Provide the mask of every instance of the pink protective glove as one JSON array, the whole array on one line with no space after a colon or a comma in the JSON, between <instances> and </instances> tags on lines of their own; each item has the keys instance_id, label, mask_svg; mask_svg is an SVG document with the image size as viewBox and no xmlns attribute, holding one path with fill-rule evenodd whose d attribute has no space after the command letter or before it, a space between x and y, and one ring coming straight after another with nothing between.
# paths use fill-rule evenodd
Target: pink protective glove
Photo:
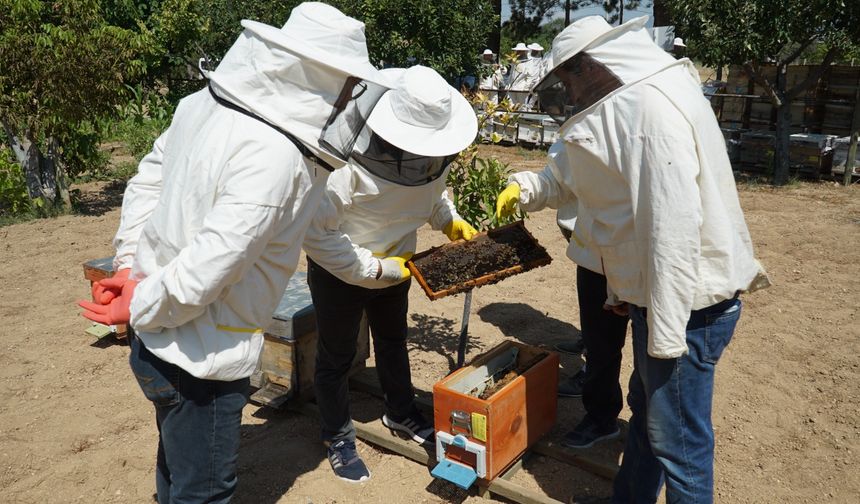
<instances>
[{"instance_id":1,"label":"pink protective glove","mask_svg":"<svg viewBox=\"0 0 860 504\"><path fill-rule=\"evenodd\" d=\"M92 283L92 299L96 304L107 305L115 298L120 295L123 286L128 279L131 271L129 268L119 270L114 276Z\"/></svg>"},{"instance_id":2,"label":"pink protective glove","mask_svg":"<svg viewBox=\"0 0 860 504\"><path fill-rule=\"evenodd\" d=\"M129 323L130 315L129 307L137 282L133 280L125 280L122 286L119 294L106 305L87 301L78 301L78 305L85 310L82 315L90 320L107 325L125 324Z\"/></svg>"}]
</instances>

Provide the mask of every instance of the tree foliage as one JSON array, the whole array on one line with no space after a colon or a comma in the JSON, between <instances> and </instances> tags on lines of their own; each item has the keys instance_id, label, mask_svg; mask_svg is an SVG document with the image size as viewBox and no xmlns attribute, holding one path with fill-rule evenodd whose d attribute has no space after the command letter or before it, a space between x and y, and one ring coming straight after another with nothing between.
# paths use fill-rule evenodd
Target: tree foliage
<instances>
[{"instance_id":1,"label":"tree foliage","mask_svg":"<svg viewBox=\"0 0 860 504\"><path fill-rule=\"evenodd\" d=\"M754 79L763 86L777 111L777 137L775 153L774 181L777 185L787 183L789 174L788 149L790 110L789 104L816 83L826 68L838 58L857 50L860 39L860 3L855 0L702 0L695 2L683 0L664 0L672 18L684 34L689 54L712 66L731 64L743 64ZM796 61L803 53L817 43L823 53L818 67L811 71L805 80L788 89L786 80L786 67ZM767 78L762 71L762 64L773 63L776 67L776 78Z\"/></svg>"},{"instance_id":2,"label":"tree foliage","mask_svg":"<svg viewBox=\"0 0 860 504\"><path fill-rule=\"evenodd\" d=\"M407 66L416 63L431 67L448 79L473 71L478 65L478 55L485 45L489 35L498 20L494 12L493 3L488 0L449 0L429 2L422 0L365 0L359 1L341 0L338 5L344 12L365 22L369 49L373 62L394 66Z\"/></svg>"},{"instance_id":3,"label":"tree foliage","mask_svg":"<svg viewBox=\"0 0 860 504\"><path fill-rule=\"evenodd\" d=\"M73 172L81 170L98 154L98 135L94 120L114 112L114 107L126 98L125 83L140 76L145 68L140 55L148 49L147 36L138 31L107 24L98 0L66 0L62 2L35 0L0 0L0 103L0 117L8 146L12 149L26 176L28 191L38 207L50 212L53 206L64 207L69 203L64 181L67 169Z\"/></svg>"},{"instance_id":4,"label":"tree foliage","mask_svg":"<svg viewBox=\"0 0 860 504\"><path fill-rule=\"evenodd\" d=\"M196 67L199 58L207 56L214 67L241 32L240 20L251 19L281 27L300 0L5 0L0 0L0 113L6 146L11 148L26 177L26 185L36 207L68 204L66 175L77 175L105 159L99 148L106 118L128 109L121 104L144 100L147 104L143 114L151 113L153 97L167 91L172 102L203 85ZM478 56L497 20L492 0L440 0L432 3L416 0L329 0L332 5L365 22L371 61L396 66L424 63L449 78L471 72L479 65ZM170 109L159 102L158 110Z\"/></svg>"},{"instance_id":5,"label":"tree foliage","mask_svg":"<svg viewBox=\"0 0 860 504\"><path fill-rule=\"evenodd\" d=\"M621 23L630 18L624 15L624 11L634 10L639 8L641 6L646 7L650 6L650 4L641 0L594 0L594 4L600 4L603 8L607 15L607 21L611 24Z\"/></svg>"},{"instance_id":6,"label":"tree foliage","mask_svg":"<svg viewBox=\"0 0 860 504\"><path fill-rule=\"evenodd\" d=\"M553 13L555 9L559 4L559 0L508 0L512 16L503 25L504 36L509 37L511 43L526 42L531 42L536 34L540 32L541 26ZM500 51L508 51L508 47L503 46Z\"/></svg>"},{"instance_id":7,"label":"tree foliage","mask_svg":"<svg viewBox=\"0 0 860 504\"><path fill-rule=\"evenodd\" d=\"M498 220L495 211L495 203L498 195L507 185L508 176L514 172L512 168L494 157L486 157L479 155L480 135L467 148L462 151L450 166L447 182L452 190L452 201L459 215L480 231L492 229L511 222L525 218L526 214L519 207L515 214ZM478 130L483 131L491 122L505 130L517 121L519 107L506 98L497 104L481 93L470 96L470 100L482 113L478 114ZM489 139L491 143L499 143L503 137L494 131Z\"/></svg>"},{"instance_id":8,"label":"tree foliage","mask_svg":"<svg viewBox=\"0 0 860 504\"><path fill-rule=\"evenodd\" d=\"M373 63L394 66L407 66L417 63L432 67L445 77L459 76L474 69L478 63L477 57L497 19L490 0L449 0L430 2L419 0L331 0L327 2L365 23L368 48ZM160 8L152 11L145 24L157 46L158 59L150 64L150 77L165 82L176 96L186 95L190 87L199 86L194 69L199 58L205 55L216 65L241 31L240 20L250 19L281 27L300 0L162 0Z\"/></svg>"},{"instance_id":9,"label":"tree foliage","mask_svg":"<svg viewBox=\"0 0 860 504\"><path fill-rule=\"evenodd\" d=\"M125 83L141 75L145 67L139 56L145 46L145 39L137 32L106 24L97 0L67 0L58 3L38 0L0 0L0 65L0 117L32 138L55 135L70 125L108 113L126 97Z\"/></svg>"}]
</instances>

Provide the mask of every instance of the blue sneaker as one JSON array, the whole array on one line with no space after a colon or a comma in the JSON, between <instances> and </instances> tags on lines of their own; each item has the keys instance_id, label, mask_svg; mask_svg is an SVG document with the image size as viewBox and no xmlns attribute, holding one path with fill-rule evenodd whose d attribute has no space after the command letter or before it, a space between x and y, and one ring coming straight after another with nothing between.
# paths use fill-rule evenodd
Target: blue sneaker
<instances>
[{"instance_id":1,"label":"blue sneaker","mask_svg":"<svg viewBox=\"0 0 860 504\"><path fill-rule=\"evenodd\" d=\"M584 366L574 375L559 382L557 393L559 397L563 397L578 398L582 397L583 389L585 378Z\"/></svg>"},{"instance_id":2,"label":"blue sneaker","mask_svg":"<svg viewBox=\"0 0 860 504\"><path fill-rule=\"evenodd\" d=\"M616 420L603 423L596 422L586 415L580 423L571 431L564 436L561 441L562 446L569 448L580 449L590 448L599 442L618 438L621 434Z\"/></svg>"},{"instance_id":3,"label":"blue sneaker","mask_svg":"<svg viewBox=\"0 0 860 504\"><path fill-rule=\"evenodd\" d=\"M371 475L365 464L358 455L354 441L344 440L340 440L328 446L328 458L333 470L338 478L351 483L359 483L369 480Z\"/></svg>"},{"instance_id":4,"label":"blue sneaker","mask_svg":"<svg viewBox=\"0 0 860 504\"><path fill-rule=\"evenodd\" d=\"M581 337L577 339L572 341L568 340L558 343L553 347L558 351L562 353L574 355L581 355L585 350L585 346L584 341Z\"/></svg>"}]
</instances>

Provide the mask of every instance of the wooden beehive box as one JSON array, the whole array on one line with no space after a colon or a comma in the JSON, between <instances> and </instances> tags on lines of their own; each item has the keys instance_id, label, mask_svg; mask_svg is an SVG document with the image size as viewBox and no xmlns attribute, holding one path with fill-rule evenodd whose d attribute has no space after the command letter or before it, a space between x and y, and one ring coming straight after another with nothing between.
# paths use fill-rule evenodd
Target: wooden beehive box
<instances>
[{"instance_id":1,"label":"wooden beehive box","mask_svg":"<svg viewBox=\"0 0 860 504\"><path fill-rule=\"evenodd\" d=\"M556 420L558 372L559 359L556 353L512 341L506 341L474 360L471 364L456 371L434 385L433 394L435 428L437 433L462 434L471 442L482 444L486 449L486 480L492 480L510 466L531 446L552 428ZM515 365L528 368L511 380L501 377L503 385L484 399L475 395L475 388L486 376L499 372L512 351L517 352ZM455 446L447 446L445 457L471 467L476 467L476 456ZM466 425L452 420L454 411L464 413L472 422Z\"/></svg>"},{"instance_id":2,"label":"wooden beehive box","mask_svg":"<svg viewBox=\"0 0 860 504\"><path fill-rule=\"evenodd\" d=\"M303 272L296 272L291 278L269 326L264 330L264 344L257 370L252 378L252 384L260 389L250 398L256 403L278 408L290 399L304 400L313 397L313 387L317 341L316 318L307 281L307 275ZM358 339L358 347L351 374L363 368L369 355L369 333L365 315L362 319Z\"/></svg>"},{"instance_id":3,"label":"wooden beehive box","mask_svg":"<svg viewBox=\"0 0 860 504\"><path fill-rule=\"evenodd\" d=\"M521 220L513 223L478 235L468 242L463 240L453 242L421 252L413 256L406 264L413 276L431 300L437 299L469 290L476 287L497 282L507 277L524 272L537 267L549 264L552 260L550 256L525 227ZM512 266L488 272L482 275L442 288L434 287L423 270L422 259L435 254L442 254L460 249L475 252L474 246L484 240L501 240L503 236L510 233L519 233L533 250L530 259Z\"/></svg>"},{"instance_id":4,"label":"wooden beehive box","mask_svg":"<svg viewBox=\"0 0 860 504\"><path fill-rule=\"evenodd\" d=\"M84 278L90 282L90 285L95 282L107 278L112 277L114 273L113 264L113 256L87 261L83 265ZM127 327L123 324L119 324L110 327L94 323L92 327L102 327L107 329L99 332L94 332L87 330L93 334L104 335L113 334L118 339L124 340L127 336ZM115 332L110 329L115 327Z\"/></svg>"}]
</instances>

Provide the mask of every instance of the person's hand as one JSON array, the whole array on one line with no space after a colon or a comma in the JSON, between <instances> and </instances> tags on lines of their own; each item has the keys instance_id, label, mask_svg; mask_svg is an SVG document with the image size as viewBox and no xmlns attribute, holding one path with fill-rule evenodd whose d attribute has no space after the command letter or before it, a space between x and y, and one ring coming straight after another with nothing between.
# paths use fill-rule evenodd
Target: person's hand
<instances>
[{"instance_id":1,"label":"person's hand","mask_svg":"<svg viewBox=\"0 0 860 504\"><path fill-rule=\"evenodd\" d=\"M520 186L515 183L511 183L498 195L496 203L496 218L499 220L514 214L519 203L520 193Z\"/></svg>"},{"instance_id":2,"label":"person's hand","mask_svg":"<svg viewBox=\"0 0 860 504\"><path fill-rule=\"evenodd\" d=\"M130 313L129 308L132 297L137 284L136 280L126 280L122 286L120 293L107 304L99 304L88 301L78 301L78 305L85 310L81 315L90 320L107 325L123 324L127 324L130 318Z\"/></svg>"},{"instance_id":3,"label":"person's hand","mask_svg":"<svg viewBox=\"0 0 860 504\"><path fill-rule=\"evenodd\" d=\"M123 286L128 279L131 271L129 267L116 272L112 277L93 282L92 287L92 298L93 302L102 305L107 305L115 298L120 295Z\"/></svg>"},{"instance_id":4,"label":"person's hand","mask_svg":"<svg viewBox=\"0 0 860 504\"><path fill-rule=\"evenodd\" d=\"M461 238L465 240L470 240L479 232L467 222L461 219L454 219L445 226L443 231L451 241L454 241Z\"/></svg>"},{"instance_id":5,"label":"person's hand","mask_svg":"<svg viewBox=\"0 0 860 504\"><path fill-rule=\"evenodd\" d=\"M604 304L602 309L613 312L616 315L623 317L629 316L629 303L623 302L618 305L614 305Z\"/></svg>"},{"instance_id":6,"label":"person's hand","mask_svg":"<svg viewBox=\"0 0 860 504\"><path fill-rule=\"evenodd\" d=\"M382 282L395 284L407 279L411 276L410 270L405 266L405 262L409 260L413 254L412 252L407 252L397 256L390 256L383 259L378 259L379 264L376 278Z\"/></svg>"}]
</instances>

